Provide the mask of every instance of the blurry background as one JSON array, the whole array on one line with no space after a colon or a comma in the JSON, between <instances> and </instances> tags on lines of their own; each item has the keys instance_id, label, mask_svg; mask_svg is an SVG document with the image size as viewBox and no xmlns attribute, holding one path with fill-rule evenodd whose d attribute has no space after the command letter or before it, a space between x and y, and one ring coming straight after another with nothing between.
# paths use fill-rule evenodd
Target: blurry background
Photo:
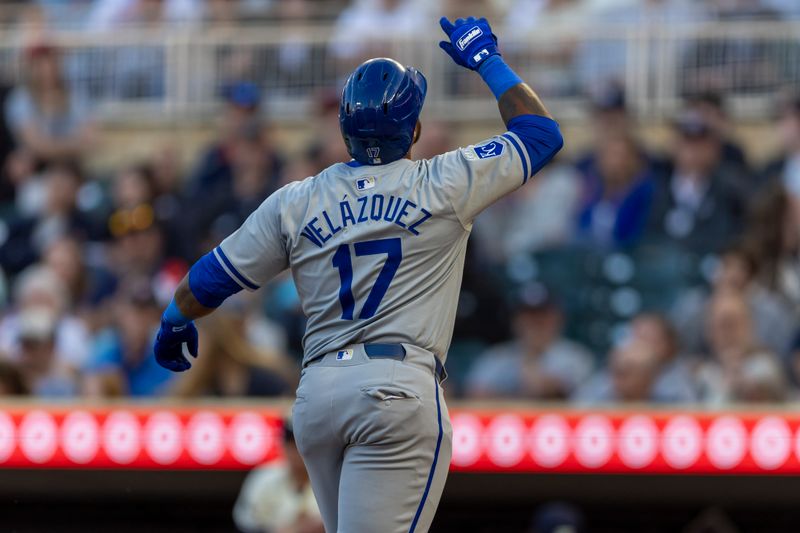
<instances>
[{"instance_id":1,"label":"blurry background","mask_svg":"<svg viewBox=\"0 0 800 533\"><path fill-rule=\"evenodd\" d=\"M479 77L455 66L438 48L438 16L488 16L506 59L541 95L565 131L566 149L537 179L480 215L471 240L445 386L452 406L534 408L556 401L559 409L631 404L637 409L721 409L745 403L770 411L797 400L800 359L800 2L789 0L43 0L0 4L0 394L10 406L31 397L52 405L217 398L206 405L230 405L242 397L275 398L255 405L288 406L298 379L304 321L290 276L283 275L257 294L238 295L201 324L201 355L190 373L174 375L156 366L150 350L161 312L190 265L234 229L276 188L349 158L338 131L338 90L351 69L366 58L385 54L422 70L430 81L421 138L412 155L422 159L481 140L502 130L495 103ZM783 501L736 500L762 482L765 494L786 496L784 480L745 478L705 486L697 480L653 479L518 477L498 482L496 496L487 498L481 474L458 474L449 483L436 531L797 531L800 515ZM116 473L98 479L39 471L40 486L17 471L9 473L2 520L12 530L118 530L125 523L154 530L228 530L241 471L224 478L167 476L176 490L148 500L150 481ZM103 488L59 506L78 479ZM31 512L46 501L52 515L31 523ZM184 489L213 481L218 490L204 495ZM630 500L606 487L641 493ZM655 484L668 492L644 498ZM176 510L165 519L162 497ZM33 483L19 498L20 478ZM186 525L193 512L204 518Z\"/></svg>"}]
</instances>

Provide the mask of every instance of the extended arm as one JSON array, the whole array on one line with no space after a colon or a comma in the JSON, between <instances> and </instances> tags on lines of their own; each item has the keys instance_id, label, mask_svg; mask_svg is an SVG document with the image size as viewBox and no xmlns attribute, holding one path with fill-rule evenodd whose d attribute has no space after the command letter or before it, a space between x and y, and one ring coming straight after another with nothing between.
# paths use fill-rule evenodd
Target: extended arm
<instances>
[{"instance_id":1,"label":"extended arm","mask_svg":"<svg viewBox=\"0 0 800 533\"><path fill-rule=\"evenodd\" d=\"M172 301L163 314L160 328L154 348L155 357L160 365L172 371L184 371L192 366L183 353L183 344L186 343L189 354L196 358L198 346L197 331L193 321L211 313L228 297L241 290L241 286L226 273L214 252L209 252L192 266L191 270L178 285Z\"/></svg>"},{"instance_id":2,"label":"extended arm","mask_svg":"<svg viewBox=\"0 0 800 533\"><path fill-rule=\"evenodd\" d=\"M216 309L211 307L207 307L198 302L191 290L189 284L189 278L188 273L179 284L175 291L174 298L176 305L181 314L189 320L194 320L212 313Z\"/></svg>"}]
</instances>

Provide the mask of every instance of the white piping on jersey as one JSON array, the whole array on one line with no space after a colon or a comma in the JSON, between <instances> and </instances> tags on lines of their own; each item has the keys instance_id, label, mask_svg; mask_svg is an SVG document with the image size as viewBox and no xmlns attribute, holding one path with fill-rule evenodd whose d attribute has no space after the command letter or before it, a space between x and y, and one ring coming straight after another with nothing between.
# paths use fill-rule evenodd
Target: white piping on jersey
<instances>
[{"instance_id":1,"label":"white piping on jersey","mask_svg":"<svg viewBox=\"0 0 800 533\"><path fill-rule=\"evenodd\" d=\"M240 281L236 275L227 267L224 260L220 256L216 246L213 250L214 255L220 265L229 277L235 281L239 286L248 291L252 292L257 289L249 287Z\"/></svg>"}]
</instances>

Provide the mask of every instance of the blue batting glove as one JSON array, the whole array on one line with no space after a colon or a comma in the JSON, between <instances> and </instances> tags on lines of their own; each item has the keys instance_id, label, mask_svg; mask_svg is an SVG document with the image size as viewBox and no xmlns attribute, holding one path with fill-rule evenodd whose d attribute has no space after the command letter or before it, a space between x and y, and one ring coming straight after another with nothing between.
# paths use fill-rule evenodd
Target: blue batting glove
<instances>
[{"instance_id":1,"label":"blue batting glove","mask_svg":"<svg viewBox=\"0 0 800 533\"><path fill-rule=\"evenodd\" d=\"M183 354L183 343L187 345L188 352L196 359L198 348L198 333L193 321L178 326L169 322L166 317L162 317L161 324L154 346L155 358L159 365L174 372L183 372L191 367L191 363Z\"/></svg>"},{"instance_id":2,"label":"blue batting glove","mask_svg":"<svg viewBox=\"0 0 800 533\"><path fill-rule=\"evenodd\" d=\"M439 46L459 65L472 70L477 70L480 65L488 58L495 55L500 55L497 45L497 38L493 33L486 18L475 19L473 16L466 19L457 19L453 24L445 17L440 18L440 25L450 41L440 41Z\"/></svg>"}]
</instances>

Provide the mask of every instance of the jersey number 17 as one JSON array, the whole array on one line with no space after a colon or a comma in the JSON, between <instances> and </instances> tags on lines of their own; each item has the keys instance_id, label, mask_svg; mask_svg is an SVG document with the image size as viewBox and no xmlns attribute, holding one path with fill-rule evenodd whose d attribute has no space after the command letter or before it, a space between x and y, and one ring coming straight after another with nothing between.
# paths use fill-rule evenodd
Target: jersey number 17
<instances>
[{"instance_id":1,"label":"jersey number 17","mask_svg":"<svg viewBox=\"0 0 800 533\"><path fill-rule=\"evenodd\" d=\"M374 316L388 288L398 269L402 259L401 238L384 239L357 242L352 245L355 251L356 257L371 255L386 254L387 258L358 316L359 319L367 319ZM352 290L353 273L351 249L349 244L341 244L337 249L332 260L333 267L339 270L340 283L339 298L342 310L342 319L353 320L354 316L355 301Z\"/></svg>"}]
</instances>

